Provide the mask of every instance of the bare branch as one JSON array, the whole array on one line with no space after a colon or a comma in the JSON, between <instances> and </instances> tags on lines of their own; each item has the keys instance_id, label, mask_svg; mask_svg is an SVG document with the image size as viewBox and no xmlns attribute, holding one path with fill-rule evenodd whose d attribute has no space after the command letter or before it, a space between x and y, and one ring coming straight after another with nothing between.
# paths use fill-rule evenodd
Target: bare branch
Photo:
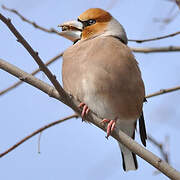
<instances>
[{"instance_id":1,"label":"bare branch","mask_svg":"<svg viewBox=\"0 0 180 180\"><path fill-rule=\"evenodd\" d=\"M180 47L176 47L170 46L169 47L165 47L159 48L158 47L152 48L141 48L135 47L133 48L132 46L131 50L138 53L146 53L161 52L165 52L180 51ZM17 87L22 83L24 82L22 81L18 81L18 82L1 91L0 92L0 96L3 95L13 89ZM63 55L63 52L59 54L45 63L45 66L47 66L51 64L52 63ZM34 75L40 71L40 69L37 69L35 70L30 74Z\"/></svg>"},{"instance_id":2,"label":"bare branch","mask_svg":"<svg viewBox=\"0 0 180 180\"><path fill-rule=\"evenodd\" d=\"M55 121L44 126L38 129L32 133L21 140L11 147L7 149L7 150L0 154L0 158L2 157L13 150L26 141L32 137L53 126L61 123L69 119L76 118L79 116L76 114L69 116L59 120Z\"/></svg>"},{"instance_id":3,"label":"bare branch","mask_svg":"<svg viewBox=\"0 0 180 180\"><path fill-rule=\"evenodd\" d=\"M166 0L168 1L172 1L170 2L176 3L176 4L180 9L180 0Z\"/></svg>"},{"instance_id":4,"label":"bare branch","mask_svg":"<svg viewBox=\"0 0 180 180\"><path fill-rule=\"evenodd\" d=\"M6 6L2 5L2 7L3 9L13 13L15 14L23 20L21 21L24 21L32 25L36 28L41 30L45 32L58 34L59 36L59 32L52 28L50 29L45 28L30 20L26 18L16 10L14 9L7 8ZM173 33L163 36L161 36L153 38L138 40L132 39L128 39L128 41L139 43L141 43L145 42L158 40L167 38L175 36L180 34L180 31Z\"/></svg>"},{"instance_id":5,"label":"bare branch","mask_svg":"<svg viewBox=\"0 0 180 180\"><path fill-rule=\"evenodd\" d=\"M159 40L171 37L173 37L180 34L180 31L166 35L153 38L138 40L132 39L128 39L128 41L137 42L135 43L140 43L152 41Z\"/></svg>"},{"instance_id":6,"label":"bare branch","mask_svg":"<svg viewBox=\"0 0 180 180\"><path fill-rule=\"evenodd\" d=\"M133 48L132 46L131 50L138 53L146 53L161 52L165 52L180 51L180 47L176 47L170 46L168 47L164 47L160 48L154 47L156 48L141 48L135 47ZM23 83L23 81L20 81L16 82L16 83L1 91L0 92L0 96L3 95L13 89L17 87L22 83ZM63 52L59 54L45 63L45 66L47 66L54 62L55 61L63 55ZM39 71L40 73L40 68L35 70L30 74L34 75L38 73Z\"/></svg>"},{"instance_id":7,"label":"bare branch","mask_svg":"<svg viewBox=\"0 0 180 180\"><path fill-rule=\"evenodd\" d=\"M42 133L42 130L39 134L38 141L38 152L40 155L40 145Z\"/></svg>"},{"instance_id":8,"label":"bare branch","mask_svg":"<svg viewBox=\"0 0 180 180\"><path fill-rule=\"evenodd\" d=\"M167 47L141 47L143 48L139 47L131 47L131 49L133 52L142 53L150 53L165 52L171 52L180 51L180 46L169 46Z\"/></svg>"},{"instance_id":9,"label":"bare branch","mask_svg":"<svg viewBox=\"0 0 180 180\"><path fill-rule=\"evenodd\" d=\"M55 90L54 87L50 86L49 84L45 83L42 81L36 78L30 74L29 74L14 66L1 59L0 60L0 68L4 70L25 82L26 82L31 85L39 89L47 94L51 97L53 97L57 99L59 99L59 96ZM149 98L157 96L168 93L173 92L179 90L180 90L180 86L176 86L176 87L166 89L162 89L159 91L153 93L146 96L146 98Z\"/></svg>"},{"instance_id":10,"label":"bare branch","mask_svg":"<svg viewBox=\"0 0 180 180\"><path fill-rule=\"evenodd\" d=\"M148 135L148 140L152 143L157 147L158 147L164 159L168 164L169 162L169 160L168 153L165 151L164 146L162 143L157 142L156 138L155 140L151 135Z\"/></svg>"},{"instance_id":11,"label":"bare branch","mask_svg":"<svg viewBox=\"0 0 180 180\"><path fill-rule=\"evenodd\" d=\"M19 68L1 59L0 60L0 68L25 82L37 88L47 94L51 97L55 98L59 100L60 96L59 95L55 89L55 88L46 83L30 74L29 74L25 72ZM176 87L166 89L162 89L159 91L153 93L146 96L146 98L149 98L157 96L168 93L173 92L179 90L180 90L180 86L176 86Z\"/></svg>"},{"instance_id":12,"label":"bare branch","mask_svg":"<svg viewBox=\"0 0 180 180\"><path fill-rule=\"evenodd\" d=\"M112 135L116 140L120 142L126 146L131 150L158 169L166 175L172 179L180 179L180 174L174 169L165 162L143 147L137 143L128 136L122 132L117 132L116 128L115 131L113 131ZM59 94L54 87L53 87L42 81L31 75L12 65L0 59L0 68L19 78L20 78L21 76L24 81L41 90L52 97L59 99L60 95ZM91 112L84 118L88 121L105 131L105 127L101 122L100 124L101 120L92 112ZM80 109L76 108L69 106L72 108L79 114L80 114ZM76 101L75 101L72 96L72 98L71 99L76 106L80 103Z\"/></svg>"},{"instance_id":13,"label":"bare branch","mask_svg":"<svg viewBox=\"0 0 180 180\"><path fill-rule=\"evenodd\" d=\"M158 169L167 176L172 179L180 179L180 174L177 170L173 168L167 163L146 149L140 145L135 141L131 138L121 131L115 128L111 135L113 137L132 151ZM44 64L38 55L27 42L11 23L10 19L5 18L1 13L0 16L0 20L4 22L15 36L16 36L18 40L26 49L34 59L42 70L45 73L56 89L55 89L50 93L55 93L59 97L58 99L70 107L74 110L79 114L80 114L80 109L78 108L79 102L72 97L73 96L68 96L56 79L49 70ZM106 130L106 126L100 123L102 119L98 118L97 115L92 112L91 112L84 118L88 121L105 131ZM5 63L1 60L0 67L2 70L5 65L7 69L9 66L7 67ZM45 86L47 86L47 84L45 84L44 89L44 93L45 91ZM23 77L23 81L24 79L26 80L27 79ZM44 81L40 81L41 84ZM35 85L38 86L38 84ZM28 75L31 76L33 75Z\"/></svg>"},{"instance_id":14,"label":"bare branch","mask_svg":"<svg viewBox=\"0 0 180 180\"><path fill-rule=\"evenodd\" d=\"M61 101L63 101L63 103L66 98L66 103L68 99L69 98L67 94L63 89L59 83L56 79L56 76L52 74L49 70L45 65L41 59L38 54L38 52L34 51L32 47L29 44L17 30L11 22L11 21L12 20L8 19L1 14L0 13L0 18L2 22L3 22L7 25L9 29L14 35L17 39L17 41L21 43L33 58L39 66L39 68L43 71L54 86L60 95Z\"/></svg>"},{"instance_id":15,"label":"bare branch","mask_svg":"<svg viewBox=\"0 0 180 180\"><path fill-rule=\"evenodd\" d=\"M178 7L180 8L180 0L175 0Z\"/></svg>"},{"instance_id":16,"label":"bare branch","mask_svg":"<svg viewBox=\"0 0 180 180\"><path fill-rule=\"evenodd\" d=\"M20 81L17 82L5 89L1 91L0 92L0 96L3 95L13 89L17 87L24 82L20 80ZM62 57L63 53L61 53L59 54L46 62L45 65L46 66L50 65L51 64L61 57ZM40 68L39 68L35 70L30 74L33 75L34 75L38 73L39 71L40 73Z\"/></svg>"},{"instance_id":17,"label":"bare branch","mask_svg":"<svg viewBox=\"0 0 180 180\"><path fill-rule=\"evenodd\" d=\"M171 92L175 91L180 90L180 86L177 86L172 88L166 89L161 89L160 91L147 95L146 98L149 98L160 95Z\"/></svg>"},{"instance_id":18,"label":"bare branch","mask_svg":"<svg viewBox=\"0 0 180 180\"><path fill-rule=\"evenodd\" d=\"M26 18L17 11L18 10L8 8L3 5L2 6L3 9L13 13L15 14L22 19L22 21L26 22L32 25L36 28L41 30L45 32L57 34L59 35L59 32L57 31L53 28L49 29L45 28L30 20Z\"/></svg>"}]
</instances>

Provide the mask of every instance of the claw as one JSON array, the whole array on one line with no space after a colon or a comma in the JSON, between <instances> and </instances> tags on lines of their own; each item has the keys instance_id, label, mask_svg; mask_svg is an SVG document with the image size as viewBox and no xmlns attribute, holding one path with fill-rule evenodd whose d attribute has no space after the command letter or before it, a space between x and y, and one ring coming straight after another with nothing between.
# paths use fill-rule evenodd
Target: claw
<instances>
[{"instance_id":1,"label":"claw","mask_svg":"<svg viewBox=\"0 0 180 180\"><path fill-rule=\"evenodd\" d=\"M115 122L116 124L115 120L111 120L113 121L111 128L111 131L112 133L115 127Z\"/></svg>"},{"instance_id":2,"label":"claw","mask_svg":"<svg viewBox=\"0 0 180 180\"><path fill-rule=\"evenodd\" d=\"M86 114L87 115L90 110L86 104L82 102L83 103L80 103L78 107L83 108L82 113L81 112L82 120Z\"/></svg>"},{"instance_id":3,"label":"claw","mask_svg":"<svg viewBox=\"0 0 180 180\"><path fill-rule=\"evenodd\" d=\"M91 109L87 108L85 114L88 114L90 110Z\"/></svg>"},{"instance_id":4,"label":"claw","mask_svg":"<svg viewBox=\"0 0 180 180\"><path fill-rule=\"evenodd\" d=\"M108 138L113 131L114 130L116 121L114 120L104 119L99 123L108 123L107 128L107 134L106 138L108 139Z\"/></svg>"},{"instance_id":5,"label":"claw","mask_svg":"<svg viewBox=\"0 0 180 180\"><path fill-rule=\"evenodd\" d=\"M85 104L86 103L81 102L78 107L83 107Z\"/></svg>"},{"instance_id":6,"label":"claw","mask_svg":"<svg viewBox=\"0 0 180 180\"><path fill-rule=\"evenodd\" d=\"M108 119L104 119L99 123L109 123L111 121Z\"/></svg>"}]
</instances>

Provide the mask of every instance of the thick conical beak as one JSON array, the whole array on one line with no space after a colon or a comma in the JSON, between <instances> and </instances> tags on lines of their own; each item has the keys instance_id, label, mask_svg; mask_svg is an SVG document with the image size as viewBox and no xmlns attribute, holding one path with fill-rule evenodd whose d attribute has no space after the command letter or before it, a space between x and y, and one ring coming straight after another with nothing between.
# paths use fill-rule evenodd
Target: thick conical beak
<instances>
[{"instance_id":1,"label":"thick conical beak","mask_svg":"<svg viewBox=\"0 0 180 180\"><path fill-rule=\"evenodd\" d=\"M81 39L81 35L83 27L83 24L81 22L77 21L70 21L66 22L62 24L61 24L57 26L62 28L62 32L61 32L58 34L74 42L76 42L76 41Z\"/></svg>"}]
</instances>

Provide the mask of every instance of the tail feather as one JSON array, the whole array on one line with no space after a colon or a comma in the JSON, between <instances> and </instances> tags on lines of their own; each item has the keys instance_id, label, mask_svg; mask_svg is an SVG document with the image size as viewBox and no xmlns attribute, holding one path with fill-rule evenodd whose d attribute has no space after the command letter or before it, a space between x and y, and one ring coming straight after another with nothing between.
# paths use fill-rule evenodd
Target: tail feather
<instances>
[{"instance_id":1,"label":"tail feather","mask_svg":"<svg viewBox=\"0 0 180 180\"><path fill-rule=\"evenodd\" d=\"M123 167L124 171L135 170L139 167L138 166L136 155L127 148L121 144L119 142L120 149L121 147L122 162Z\"/></svg>"},{"instance_id":2,"label":"tail feather","mask_svg":"<svg viewBox=\"0 0 180 180\"><path fill-rule=\"evenodd\" d=\"M136 155L131 151L123 145L120 143L119 142L119 146L121 150L122 158L122 163L124 171L135 170L138 168L138 164L137 162ZM133 138L134 140L135 135L136 121L124 122L126 121L121 121L118 126L120 130L121 130L129 136Z\"/></svg>"},{"instance_id":3,"label":"tail feather","mask_svg":"<svg viewBox=\"0 0 180 180\"><path fill-rule=\"evenodd\" d=\"M123 170L125 171L132 170L136 170L138 167L138 165L136 156L132 151L131 154L125 155L124 156L123 152L121 152L122 156L122 160Z\"/></svg>"},{"instance_id":4,"label":"tail feather","mask_svg":"<svg viewBox=\"0 0 180 180\"><path fill-rule=\"evenodd\" d=\"M139 126L140 136L142 144L146 147L146 142L147 138L146 129L144 118L143 111L139 119Z\"/></svg>"}]
</instances>

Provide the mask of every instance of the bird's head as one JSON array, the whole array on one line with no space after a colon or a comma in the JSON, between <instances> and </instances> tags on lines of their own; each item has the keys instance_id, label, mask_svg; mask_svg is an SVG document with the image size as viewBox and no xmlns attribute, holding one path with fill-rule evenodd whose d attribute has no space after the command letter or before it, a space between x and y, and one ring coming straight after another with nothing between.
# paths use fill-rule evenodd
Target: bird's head
<instances>
[{"instance_id":1,"label":"bird's head","mask_svg":"<svg viewBox=\"0 0 180 180\"><path fill-rule=\"evenodd\" d=\"M74 42L78 41L79 40L85 40L93 38L99 36L114 36L118 38L127 45L127 37L124 29L120 23L114 18L111 15L111 14L104 10L99 8L91 8L82 13L78 18L77 21L69 21L59 25L62 29L62 32L58 33L62 36Z\"/></svg>"}]
</instances>

